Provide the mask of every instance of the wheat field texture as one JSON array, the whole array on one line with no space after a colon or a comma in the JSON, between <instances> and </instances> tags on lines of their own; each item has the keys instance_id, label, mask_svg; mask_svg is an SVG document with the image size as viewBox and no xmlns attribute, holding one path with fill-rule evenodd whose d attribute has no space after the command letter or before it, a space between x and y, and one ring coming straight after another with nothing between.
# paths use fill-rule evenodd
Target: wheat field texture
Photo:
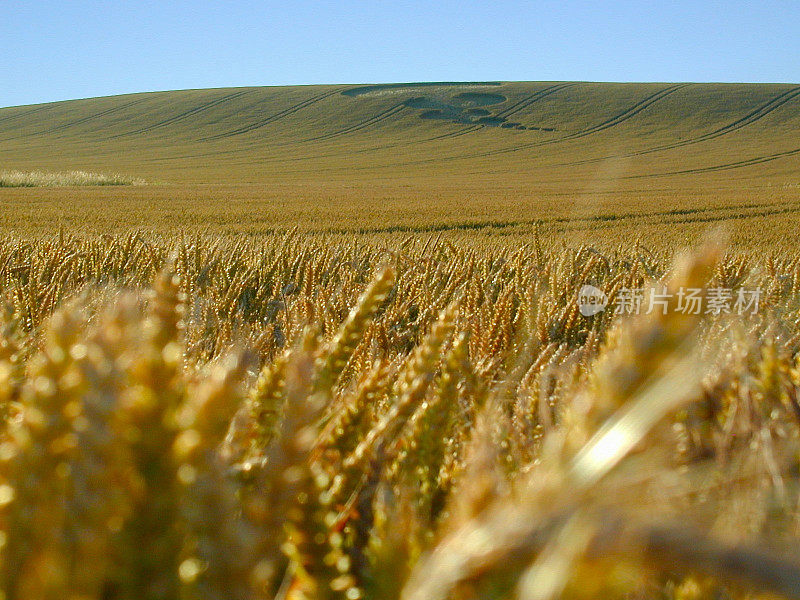
<instances>
[{"instance_id":1,"label":"wheat field texture","mask_svg":"<svg viewBox=\"0 0 800 600\"><path fill-rule=\"evenodd\" d=\"M515 600L584 599L745 600L800 597L800 266L795 246L800 188L798 85L519 83L484 82L200 90L143 94L0 109L0 230L0 600ZM586 290L604 297L586 310Z\"/></svg>"},{"instance_id":2,"label":"wheat field texture","mask_svg":"<svg viewBox=\"0 0 800 600\"><path fill-rule=\"evenodd\" d=\"M445 231L453 235L528 236L537 225L569 241L614 242L615 235L643 235L646 243L672 246L696 240L710 224L728 225L735 245L792 247L800 195L800 86L783 84L615 84L569 82L475 83L264 87L147 93L0 109L0 169L5 170L59 172L74 170L114 174L147 181L147 186L0 189L3 229L38 233L75 225L99 235L138 227L162 233L178 228L201 233L254 235L290 229L296 225L311 232L392 234Z\"/></svg>"}]
</instances>

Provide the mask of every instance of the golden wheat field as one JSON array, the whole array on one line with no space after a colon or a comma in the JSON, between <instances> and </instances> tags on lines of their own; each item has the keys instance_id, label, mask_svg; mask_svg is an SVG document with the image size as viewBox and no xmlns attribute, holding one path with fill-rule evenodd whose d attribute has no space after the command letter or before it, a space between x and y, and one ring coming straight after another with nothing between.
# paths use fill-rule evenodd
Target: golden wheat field
<instances>
[{"instance_id":1,"label":"golden wheat field","mask_svg":"<svg viewBox=\"0 0 800 600\"><path fill-rule=\"evenodd\" d=\"M649 599L682 600L800 598L800 258L796 250L800 179L796 136L800 87L786 85L485 83L245 88L143 94L0 109L0 541L0 600L446 600Z\"/></svg>"},{"instance_id":2,"label":"golden wheat field","mask_svg":"<svg viewBox=\"0 0 800 600\"><path fill-rule=\"evenodd\" d=\"M440 238L408 238L394 250L371 238L334 242L293 232L263 241L194 238L168 244L134 234L86 239L63 232L49 240L8 239L0 244L0 277L4 299L0 385L4 415L0 461L2 589L7 598L489 598L596 597L743 598L765 593L797 597L800 572L793 558L798 532L800 390L799 261L723 251L717 242L677 258L623 244L606 254L587 246L568 251L536 235L529 248L475 249ZM607 290L612 304L628 290L664 284L674 296L649 314L582 316L574 299L585 281ZM680 288L763 291L759 311L679 312L675 302Z\"/></svg>"},{"instance_id":3,"label":"golden wheat field","mask_svg":"<svg viewBox=\"0 0 800 600\"><path fill-rule=\"evenodd\" d=\"M785 84L711 84L547 82L455 82L422 84L256 87L157 92L0 108L0 171L43 172L85 171L144 181L147 185L74 187L66 177L64 187L4 187L0 180L0 231L51 236L61 225L97 235L124 234L134 228L165 236L177 230L203 234L259 236L292 229L347 237L367 233L398 239L407 234L443 232L453 237L525 244L536 227L574 246L584 243L612 246L620 239L640 238L649 247L673 248L698 241L709 226L726 226L736 247L793 249L800 220L800 149L798 142L800 86Z\"/></svg>"}]
</instances>

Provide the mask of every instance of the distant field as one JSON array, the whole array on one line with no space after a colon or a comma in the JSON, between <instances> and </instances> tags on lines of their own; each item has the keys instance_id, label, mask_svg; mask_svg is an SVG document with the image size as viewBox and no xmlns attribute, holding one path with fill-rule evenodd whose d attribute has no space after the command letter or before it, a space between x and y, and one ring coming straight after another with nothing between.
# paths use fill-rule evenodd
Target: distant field
<instances>
[{"instance_id":1,"label":"distant field","mask_svg":"<svg viewBox=\"0 0 800 600\"><path fill-rule=\"evenodd\" d=\"M716 223L731 226L735 242L784 244L800 223L800 86L732 84L609 84L554 82L519 83L472 83L242 88L149 93L0 109L0 167L7 170L86 170L142 178L153 185L127 188L0 189L3 228L38 233L73 224L100 233L137 227L165 232L177 228L214 233L260 233L297 226L304 230L338 233L406 234L410 232L526 236L539 221L544 231L581 240L640 235L652 243L680 241Z\"/></svg>"}]
</instances>

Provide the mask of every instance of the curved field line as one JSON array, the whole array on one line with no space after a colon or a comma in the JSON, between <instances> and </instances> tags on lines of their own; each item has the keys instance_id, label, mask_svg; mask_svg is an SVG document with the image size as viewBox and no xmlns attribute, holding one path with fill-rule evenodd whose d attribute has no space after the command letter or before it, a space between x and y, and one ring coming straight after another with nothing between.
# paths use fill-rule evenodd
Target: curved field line
<instances>
[{"instance_id":1,"label":"curved field line","mask_svg":"<svg viewBox=\"0 0 800 600\"><path fill-rule=\"evenodd\" d=\"M457 155L447 157L426 159L401 163L396 163L390 166L408 166L473 158L480 158L517 152L521 150L549 145L587 136L612 127L628 120L660 100L690 84L678 84L664 88L658 92L638 102L621 113L599 124L583 130L554 139L523 144L516 146L478 153Z\"/></svg>"},{"instance_id":2,"label":"curved field line","mask_svg":"<svg viewBox=\"0 0 800 600\"><path fill-rule=\"evenodd\" d=\"M776 96L767 102L759 106L746 115L714 131L692 138L633 152L605 157L590 159L568 163L564 163L558 166L571 166L581 164L588 164L616 158L629 158L691 145L714 139L743 128L763 118L800 95L800 87L795 87Z\"/></svg>"},{"instance_id":3,"label":"curved field line","mask_svg":"<svg viewBox=\"0 0 800 600\"><path fill-rule=\"evenodd\" d=\"M738 211L732 215L718 215L719 218L737 218L741 215L759 215L772 209L780 210L787 207L786 201L777 201L730 205L698 207L638 212L613 213L593 215L586 215L570 217L564 216L556 216L537 220L543 223L564 224L579 222L604 222L637 220L651 218L661 218L669 222L689 222L711 220L705 213L715 213L721 211ZM800 202L796 201L791 205L796 209L800 209ZM745 210L759 210L755 213L741 213ZM526 224L532 224L536 221L525 221ZM710 218L717 218L717 215Z\"/></svg>"},{"instance_id":4,"label":"curved field line","mask_svg":"<svg viewBox=\"0 0 800 600\"><path fill-rule=\"evenodd\" d=\"M59 125L43 131L38 132L31 135L42 135L49 134L65 130L75 126L128 108L134 105L144 102L147 98L140 98L119 106L118 106L72 121ZM4 142L18 139L22 139L32 136L26 135L13 138L5 138Z\"/></svg>"},{"instance_id":5,"label":"curved field line","mask_svg":"<svg viewBox=\"0 0 800 600\"><path fill-rule=\"evenodd\" d=\"M754 212L750 212L716 215L707 215L695 217L687 217L671 219L666 219L657 225L689 224L717 222L722 222L758 218L763 218L780 215L796 213L800 212L800 207L796 205L791 205L779 208L767 209ZM567 222L561 227L557 227L555 231L561 233L569 231L580 231L590 229L594 230L617 227L618 225L614 223L610 223L599 225L597 223L589 224L573 223Z\"/></svg>"},{"instance_id":6,"label":"curved field line","mask_svg":"<svg viewBox=\"0 0 800 600\"><path fill-rule=\"evenodd\" d=\"M800 211L800 204L796 201L788 204L783 201L733 205L703 207L634 213L633 212L614 214L589 215L574 217L553 217L538 220L545 224L562 224L568 226L559 230L573 230L591 227L597 228L599 223L614 223L618 221L635 222L648 219L658 219L664 224L721 221L754 217L760 217L783 213ZM531 225L533 221L524 223Z\"/></svg>"},{"instance_id":7,"label":"curved field line","mask_svg":"<svg viewBox=\"0 0 800 600\"><path fill-rule=\"evenodd\" d=\"M51 108L50 104L43 104L30 109L0 118L0 122L4 122L26 116ZM8 107L1 110L10 110L17 107Z\"/></svg>"},{"instance_id":8,"label":"curved field line","mask_svg":"<svg viewBox=\"0 0 800 600\"><path fill-rule=\"evenodd\" d=\"M457 160L463 158L476 158L511 153L530 148L543 146L585 137L612 127L628 120L660 100L690 84L678 84L664 88L636 103L624 111L612 117L601 123L583 130L551 140L542 141L470 155L451 157L438 160Z\"/></svg>"},{"instance_id":9,"label":"curved field line","mask_svg":"<svg viewBox=\"0 0 800 600\"><path fill-rule=\"evenodd\" d=\"M348 134L365 128L385 120L406 108L405 104L397 104L376 115L365 120L337 131L306 139L275 144L271 147L276 148L295 145L313 141L320 141ZM305 157L297 157L289 159L282 158L276 162L294 162L304 160L311 158L319 158L341 156L343 153L334 153L332 154L322 155L316 154ZM401 144L394 144L385 147L389 148L398 146ZM349 151L343 154L353 154Z\"/></svg>"},{"instance_id":10,"label":"curved field line","mask_svg":"<svg viewBox=\"0 0 800 600\"><path fill-rule=\"evenodd\" d=\"M0 118L0 122L4 122L11 121L15 119L27 117L28 116L45 110L51 107L50 104L45 104L36 107L32 109L19 113ZM10 141L10 140L23 138L28 136L21 136L17 137L9 138L4 138L3 141Z\"/></svg>"},{"instance_id":11,"label":"curved field line","mask_svg":"<svg viewBox=\"0 0 800 600\"><path fill-rule=\"evenodd\" d=\"M783 158L800 154L800 148L774 154L762 156L724 164L660 173L640 175L632 175L621 177L624 179L630 179L656 177L686 174L704 173L718 171L729 170L769 162Z\"/></svg>"},{"instance_id":12,"label":"curved field line","mask_svg":"<svg viewBox=\"0 0 800 600\"><path fill-rule=\"evenodd\" d=\"M212 100L159 122L141 128L136 130L112 136L106 139L111 139L150 132L156 129L172 124L176 122L195 115L219 105L223 103L253 92L255 90L242 90L244 91L235 92L214 100Z\"/></svg>"},{"instance_id":13,"label":"curved field line","mask_svg":"<svg viewBox=\"0 0 800 600\"><path fill-rule=\"evenodd\" d=\"M342 233L430 232L454 230L503 229L537 224L554 225L559 232L572 230L593 229L604 226L617 227L617 221L635 222L653 218L663 218L665 224L721 221L757 217L762 217L800 211L800 204L795 202L787 206L783 201L766 203L735 205L647 212L591 215L572 217L556 216L533 219L444 223L434 223L419 226L402 224L373 227L365 227L326 229L325 232ZM712 213L716 211L738 211L731 214L694 214L697 213ZM753 210L757 212L740 212L744 210Z\"/></svg>"},{"instance_id":14,"label":"curved field line","mask_svg":"<svg viewBox=\"0 0 800 600\"><path fill-rule=\"evenodd\" d=\"M663 89L635 104L626 110L602 123L587 129L562 137L558 141L581 138L609 128L624 122L641 112L653 104L660 100L685 87L690 84L677 84Z\"/></svg>"},{"instance_id":15,"label":"curved field line","mask_svg":"<svg viewBox=\"0 0 800 600\"><path fill-rule=\"evenodd\" d=\"M701 141L729 133L757 121L771 113L790 101L800 95L800 85L781 94L741 118L713 132L700 136L696 139ZM687 145L688 141L678 144L681 145Z\"/></svg>"},{"instance_id":16,"label":"curved field line","mask_svg":"<svg viewBox=\"0 0 800 600\"><path fill-rule=\"evenodd\" d=\"M370 118L356 124L340 130L319 136L305 139L295 143L303 143L313 141L318 141L325 140L357 131L383 121L405 109L405 105L401 103L394 106Z\"/></svg>"},{"instance_id":17,"label":"curved field line","mask_svg":"<svg viewBox=\"0 0 800 600\"><path fill-rule=\"evenodd\" d=\"M498 112L496 116L505 117L515 114L521 110L550 95L569 87L576 85L575 83L565 83L561 84L555 84L542 89L519 101L502 111ZM484 125L472 125L457 131L452 132L424 140L425 141L432 141L438 139L457 137L482 129Z\"/></svg>"},{"instance_id":18,"label":"curved field line","mask_svg":"<svg viewBox=\"0 0 800 600\"><path fill-rule=\"evenodd\" d=\"M200 141L207 141L219 139L245 134L265 126L281 119L340 92L339 88L318 94L289 107L262 120L225 133L207 137Z\"/></svg>"},{"instance_id":19,"label":"curved field line","mask_svg":"<svg viewBox=\"0 0 800 600\"><path fill-rule=\"evenodd\" d=\"M538 91L527 98L520 101L504 110L499 112L497 116L507 117L512 115L548 96L567 88L577 85L576 83L563 83L559 84L555 84Z\"/></svg>"}]
</instances>

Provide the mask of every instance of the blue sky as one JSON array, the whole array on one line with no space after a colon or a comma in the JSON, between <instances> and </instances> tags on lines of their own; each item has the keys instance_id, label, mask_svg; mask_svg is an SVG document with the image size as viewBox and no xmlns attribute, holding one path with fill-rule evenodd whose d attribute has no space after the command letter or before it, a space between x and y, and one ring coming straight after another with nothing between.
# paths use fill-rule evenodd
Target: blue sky
<instances>
[{"instance_id":1,"label":"blue sky","mask_svg":"<svg viewBox=\"0 0 800 600\"><path fill-rule=\"evenodd\" d=\"M446 0L419 2L373 0L369 2L203 0L181 1L0 0L0 106L153 90L256 85L462 80L712 81L800 82L800 0L726 1L681 0L505 1L475 3Z\"/></svg>"}]
</instances>

